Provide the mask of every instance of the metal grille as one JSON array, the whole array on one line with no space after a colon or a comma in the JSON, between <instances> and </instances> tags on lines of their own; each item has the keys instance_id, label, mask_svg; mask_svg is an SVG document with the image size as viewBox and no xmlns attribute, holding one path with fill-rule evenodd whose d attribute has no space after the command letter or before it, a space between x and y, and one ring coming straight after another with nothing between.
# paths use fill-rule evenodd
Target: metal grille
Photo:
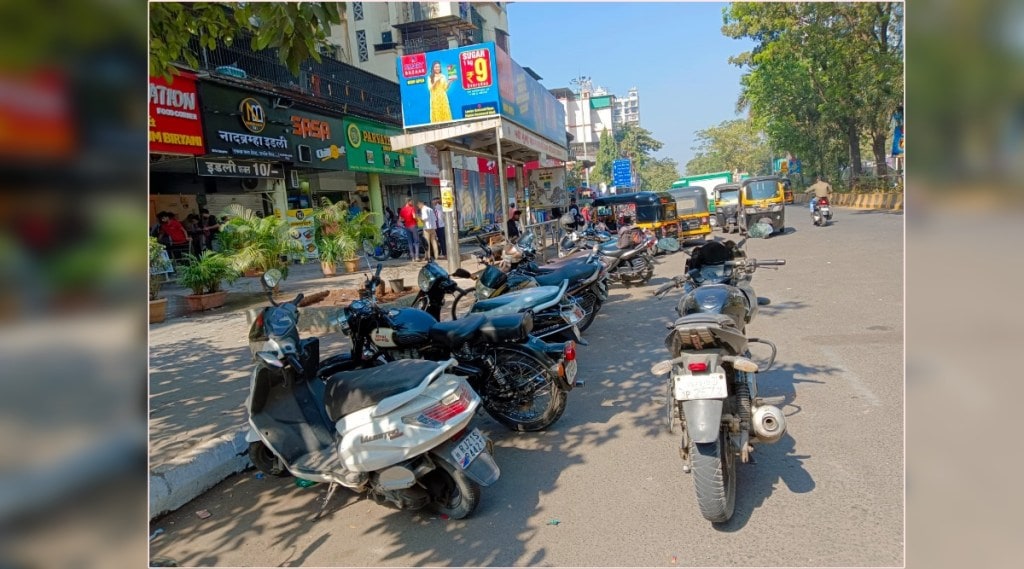
<instances>
[{"instance_id":1,"label":"metal grille","mask_svg":"<svg viewBox=\"0 0 1024 569\"><path fill-rule=\"evenodd\" d=\"M198 39L194 38L189 46L198 59L200 69L213 72L220 66L236 67L245 71L248 78L267 82L279 88L291 89L319 99L344 113L353 113L395 124L401 124L401 110L398 84L324 55L320 64L309 58L300 65L299 75L294 77L279 60L277 50L270 48L257 52L250 50L251 37L239 36L230 47L218 42L217 50L208 50L200 46Z\"/></svg>"},{"instance_id":2,"label":"metal grille","mask_svg":"<svg viewBox=\"0 0 1024 569\"><path fill-rule=\"evenodd\" d=\"M363 29L356 32L357 36L357 46L359 58L359 62L364 62L368 61L368 50L366 38L366 33Z\"/></svg>"},{"instance_id":3,"label":"metal grille","mask_svg":"<svg viewBox=\"0 0 1024 569\"><path fill-rule=\"evenodd\" d=\"M353 16L355 21L359 21L363 20L364 16L363 7L363 2L353 2Z\"/></svg>"}]
</instances>

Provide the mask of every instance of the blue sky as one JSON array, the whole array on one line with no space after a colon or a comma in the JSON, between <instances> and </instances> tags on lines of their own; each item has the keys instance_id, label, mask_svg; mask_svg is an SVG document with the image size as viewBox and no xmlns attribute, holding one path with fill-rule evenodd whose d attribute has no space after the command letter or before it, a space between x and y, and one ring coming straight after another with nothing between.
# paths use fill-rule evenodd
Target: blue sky
<instances>
[{"instance_id":1,"label":"blue sky","mask_svg":"<svg viewBox=\"0 0 1024 569\"><path fill-rule=\"evenodd\" d=\"M683 175L686 162L694 156L695 132L737 117L735 107L740 88L741 69L728 63L728 58L752 48L753 42L728 38L721 34L723 3L515 2L507 6L512 57L521 65L532 69L543 78L542 83L546 88L571 87L570 80L580 74L590 76L595 87L600 86L623 97L631 86L639 89L641 124L665 145L654 156L675 158Z\"/></svg>"}]
</instances>

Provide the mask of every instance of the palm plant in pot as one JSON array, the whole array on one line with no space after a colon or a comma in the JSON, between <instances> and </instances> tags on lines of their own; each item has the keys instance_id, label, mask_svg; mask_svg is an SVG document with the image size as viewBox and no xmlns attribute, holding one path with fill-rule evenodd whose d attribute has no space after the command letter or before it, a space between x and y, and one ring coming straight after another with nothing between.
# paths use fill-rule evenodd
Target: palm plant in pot
<instances>
[{"instance_id":1,"label":"palm plant in pot","mask_svg":"<svg viewBox=\"0 0 1024 569\"><path fill-rule=\"evenodd\" d=\"M166 273L170 271L172 266L164 245L153 237L149 237L149 316L149 323L156 323L163 322L166 317L167 299L159 297L160 288L167 279Z\"/></svg>"},{"instance_id":2,"label":"palm plant in pot","mask_svg":"<svg viewBox=\"0 0 1024 569\"><path fill-rule=\"evenodd\" d=\"M219 236L223 251L228 255L232 268L248 276L257 276L272 268L280 270L285 278L288 273L288 257L295 254L300 261L304 259L304 249L302 243L292 235L287 222L275 216L259 217L252 210L233 203L224 211L229 219L221 228Z\"/></svg>"},{"instance_id":3,"label":"palm plant in pot","mask_svg":"<svg viewBox=\"0 0 1024 569\"><path fill-rule=\"evenodd\" d=\"M223 254L207 250L198 258L190 254L186 256L187 262L180 270L178 280L179 284L192 290L193 294L185 297L189 309L193 311L201 311L223 306L227 296L227 291L221 289L223 280L232 283L240 274L233 268L231 258Z\"/></svg>"}]
</instances>

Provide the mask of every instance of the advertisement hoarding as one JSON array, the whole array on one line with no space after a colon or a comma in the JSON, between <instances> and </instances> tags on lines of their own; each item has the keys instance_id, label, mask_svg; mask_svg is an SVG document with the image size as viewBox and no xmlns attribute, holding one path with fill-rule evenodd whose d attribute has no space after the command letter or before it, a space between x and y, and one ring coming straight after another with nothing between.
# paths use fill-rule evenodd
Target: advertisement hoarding
<instances>
[{"instance_id":1,"label":"advertisement hoarding","mask_svg":"<svg viewBox=\"0 0 1024 569\"><path fill-rule=\"evenodd\" d=\"M420 176L415 149L392 150L390 140L391 135L400 134L399 129L352 117L344 119L345 145L349 170L355 171Z\"/></svg>"},{"instance_id":2,"label":"advertisement hoarding","mask_svg":"<svg viewBox=\"0 0 1024 569\"><path fill-rule=\"evenodd\" d=\"M205 154L202 124L198 102L197 84L194 74L182 71L169 83L162 77L149 76L149 149L150 153L193 155Z\"/></svg>"},{"instance_id":3,"label":"advertisement hoarding","mask_svg":"<svg viewBox=\"0 0 1024 569\"><path fill-rule=\"evenodd\" d=\"M565 111L559 101L493 42L398 57L396 63L403 109L403 124L405 128L443 124L497 115L507 118L561 146L565 146Z\"/></svg>"}]
</instances>

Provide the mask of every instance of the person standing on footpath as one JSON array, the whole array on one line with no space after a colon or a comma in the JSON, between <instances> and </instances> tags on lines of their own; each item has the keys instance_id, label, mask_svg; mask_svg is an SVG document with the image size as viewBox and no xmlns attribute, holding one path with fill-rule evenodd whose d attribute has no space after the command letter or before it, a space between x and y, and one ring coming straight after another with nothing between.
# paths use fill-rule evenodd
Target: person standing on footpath
<instances>
[{"instance_id":1,"label":"person standing on footpath","mask_svg":"<svg viewBox=\"0 0 1024 569\"><path fill-rule=\"evenodd\" d=\"M515 243L518 239L522 232L519 225L520 215L520 210L512 210L509 218L507 222L507 226L508 238L511 243Z\"/></svg>"},{"instance_id":2,"label":"person standing on footpath","mask_svg":"<svg viewBox=\"0 0 1024 569\"><path fill-rule=\"evenodd\" d=\"M437 220L435 211L421 200L418 204L420 212L420 217L424 225L423 230L425 245L424 257L431 260L436 260L439 255L439 248L436 234L437 230Z\"/></svg>"},{"instance_id":3,"label":"person standing on footpath","mask_svg":"<svg viewBox=\"0 0 1024 569\"><path fill-rule=\"evenodd\" d=\"M445 228L444 214L440 198L435 197L433 200L433 210L434 210L437 222L437 236L440 255L440 259L447 259L447 254Z\"/></svg>"},{"instance_id":4,"label":"person standing on footpath","mask_svg":"<svg viewBox=\"0 0 1024 569\"><path fill-rule=\"evenodd\" d=\"M405 205L399 211L399 215L406 230L409 249L409 260L419 260L420 254L419 239L417 235L417 214L413 204L412 198L408 198Z\"/></svg>"}]
</instances>

